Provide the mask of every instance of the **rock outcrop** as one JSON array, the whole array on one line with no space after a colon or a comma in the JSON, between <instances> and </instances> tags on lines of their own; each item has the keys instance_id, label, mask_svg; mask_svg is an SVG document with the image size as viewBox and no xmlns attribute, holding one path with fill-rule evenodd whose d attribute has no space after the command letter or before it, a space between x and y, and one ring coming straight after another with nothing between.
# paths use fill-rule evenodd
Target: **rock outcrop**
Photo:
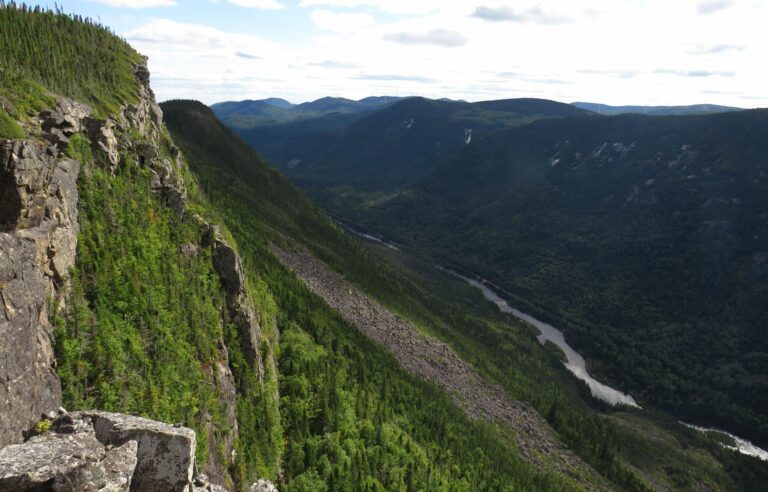
<instances>
[{"instance_id":1,"label":"rock outcrop","mask_svg":"<svg viewBox=\"0 0 768 492\"><path fill-rule=\"evenodd\" d=\"M196 435L192 429L127 415L100 411L65 412L62 408L58 415L48 413L43 421L50 429L22 444L10 445L0 449L0 492L50 491L62 492L227 492L226 488L210 483L205 473L194 477ZM276 488L267 480L259 480L250 487L251 492L277 492Z\"/></svg>"},{"instance_id":2,"label":"rock outcrop","mask_svg":"<svg viewBox=\"0 0 768 492\"><path fill-rule=\"evenodd\" d=\"M220 278L226 294L226 300L230 316L238 331L241 349L249 363L254 367L258 368L260 378L263 378L264 371L263 362L260 356L261 330L253 304L247 294L246 289L246 281L240 257L233 247L224 239L216 225L209 225L203 241L204 246L211 247L214 267Z\"/></svg>"},{"instance_id":3,"label":"rock outcrop","mask_svg":"<svg viewBox=\"0 0 768 492\"><path fill-rule=\"evenodd\" d=\"M59 146L31 140L0 140L0 265L0 396L0 446L23 440L22 430L28 428L42 411L59 406L61 397L60 383L53 371L52 327L49 321L51 300L62 301L69 268L74 264L78 232L77 211L78 193L76 183L79 170L79 162L61 156ZM73 123L63 120L64 129Z\"/></svg>"}]
</instances>

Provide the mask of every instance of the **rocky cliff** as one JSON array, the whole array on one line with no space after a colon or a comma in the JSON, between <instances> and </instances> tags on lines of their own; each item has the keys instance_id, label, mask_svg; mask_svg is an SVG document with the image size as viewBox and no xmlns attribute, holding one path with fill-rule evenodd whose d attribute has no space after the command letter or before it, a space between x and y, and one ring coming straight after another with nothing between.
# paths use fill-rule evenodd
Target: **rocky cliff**
<instances>
[{"instance_id":1,"label":"rocky cliff","mask_svg":"<svg viewBox=\"0 0 768 492\"><path fill-rule=\"evenodd\" d=\"M164 132L161 111L150 88L146 60L134 66L139 97L109 117L98 117L90 107L60 96L54 106L21 123L29 138L18 140L0 139L0 341L0 446L11 445L0 451L0 490L37 490L36 484L58 490L142 490L184 490L191 483L195 449L195 434L189 429L162 433L183 437L186 457L173 465L187 470L176 481L152 485L144 464L162 459L158 453L167 451L167 444L151 445L127 431L118 439L113 434L119 420L123 426L138 424L128 416L107 418L99 412L69 414L52 419L54 431L20 444L34 432L30 429L48 409L61 407L62 393L54 358L52 317L60 311L68 299L69 272L76 262L78 231L78 175L85 164L77 145L87 145L94 164L114 174L129 161L151 172L151 187L162 204L181 217L186 214L186 188L182 177L183 157ZM208 483L234 484L229 470L235 459L234 449L238 433L236 406L236 382L232 374L226 343L221 335L215 360L204 369L226 413L218 426L202 408L199 415L208 449L206 463L200 467L207 479L198 481L200 490L215 490ZM240 348L262 378L263 364L260 354L261 332L254 307L247 295L241 261L235 249L200 216L195 215L201 232L199 242L211 247L215 271L219 274L226 306L222 306L238 328ZM12 456L27 456L23 462L8 463ZM198 244L178 245L195 253ZM109 436L102 431L106 421L112 422ZM87 474L91 488L79 485ZM140 427L146 435L148 423L142 421ZM43 462L51 465L33 470Z\"/></svg>"}]
</instances>

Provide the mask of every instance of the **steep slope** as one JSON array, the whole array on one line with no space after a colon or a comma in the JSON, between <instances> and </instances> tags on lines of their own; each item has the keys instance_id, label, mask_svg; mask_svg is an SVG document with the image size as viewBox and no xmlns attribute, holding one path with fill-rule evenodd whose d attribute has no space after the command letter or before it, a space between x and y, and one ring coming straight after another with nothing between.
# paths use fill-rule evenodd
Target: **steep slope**
<instances>
[{"instance_id":1,"label":"steep slope","mask_svg":"<svg viewBox=\"0 0 768 492\"><path fill-rule=\"evenodd\" d=\"M254 293L246 283L237 253L205 218L194 187L185 185L186 164L164 129L161 110L154 101L145 60L126 43L93 22L51 12L7 5L0 6L0 36L3 68L0 101L19 131L0 137L0 188L3 194L3 230L0 237L0 292L6 313L0 325L3 340L0 370L4 378L0 443L20 442L41 415L64 404L71 409L97 408L137 414L171 422L182 422L197 431L196 464L220 485L246 487L259 475L276 479L281 442L276 396L274 363L267 344L274 328L265 294ZM93 42L99 49L83 48Z\"/></svg>"},{"instance_id":2,"label":"steep slope","mask_svg":"<svg viewBox=\"0 0 768 492\"><path fill-rule=\"evenodd\" d=\"M705 116L652 118L640 116L596 117L543 121L478 140L415 187L389 201L356 210L353 217L402 242L417 246L506 287L517 302L568 322L568 339L588 356L594 369L631 393L672 411L682 419L720 426L764 443L768 437L764 410L768 346L764 331L768 286L764 246L768 231L768 171L765 160L768 111L757 110Z\"/></svg>"},{"instance_id":3,"label":"steep slope","mask_svg":"<svg viewBox=\"0 0 768 492\"><path fill-rule=\"evenodd\" d=\"M313 121L278 126L270 128L239 131L244 140L264 153L265 157L297 181L316 198L325 204L332 198L348 191L385 192L414 182L427 174L441 158L459 150L473 139L499 129L529 122L539 118L562 117L582 112L572 106L543 100L527 99L473 103L454 101L437 101L420 98L411 98L357 118L324 118Z\"/></svg>"},{"instance_id":4,"label":"steep slope","mask_svg":"<svg viewBox=\"0 0 768 492\"><path fill-rule=\"evenodd\" d=\"M521 459L509 429L489 427L487 423L470 421L445 393L407 374L388 352L365 338L308 290L274 256L269 245L274 242L291 248L303 247L337 265L344 265L353 278L361 273L385 279L382 284L391 286L398 279L339 229L285 178L271 168L250 148L216 119L211 110L198 102L172 101L162 104L170 130L189 160L203 188L220 211L242 248L246 265L264 279L264 288L281 294L276 296L281 332L279 364L282 378L280 388L283 423L288 443L284 458L284 480L289 490L305 490L311 484L325 484L333 490L374 482L387 489L405 487L441 489L472 484L478 488L497 490L578 488L571 479L549 471L536 472L532 466Z\"/></svg>"}]
</instances>

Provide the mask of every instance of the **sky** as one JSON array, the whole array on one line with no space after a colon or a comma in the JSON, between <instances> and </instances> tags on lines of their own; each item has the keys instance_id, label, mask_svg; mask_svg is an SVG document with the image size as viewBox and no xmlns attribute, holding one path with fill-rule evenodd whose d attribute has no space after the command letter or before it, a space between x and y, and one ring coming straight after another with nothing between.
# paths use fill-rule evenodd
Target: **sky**
<instances>
[{"instance_id":1,"label":"sky","mask_svg":"<svg viewBox=\"0 0 768 492\"><path fill-rule=\"evenodd\" d=\"M708 103L750 108L768 105L768 1L760 0L292 0L61 0L64 10L98 19L148 57L153 87L158 99L193 98L208 104L221 101L280 97L296 103L329 96L357 99L373 95L443 97L472 101L525 97L545 98L563 102L587 101L616 105L678 105ZM53 2L26 2L52 6Z\"/></svg>"}]
</instances>

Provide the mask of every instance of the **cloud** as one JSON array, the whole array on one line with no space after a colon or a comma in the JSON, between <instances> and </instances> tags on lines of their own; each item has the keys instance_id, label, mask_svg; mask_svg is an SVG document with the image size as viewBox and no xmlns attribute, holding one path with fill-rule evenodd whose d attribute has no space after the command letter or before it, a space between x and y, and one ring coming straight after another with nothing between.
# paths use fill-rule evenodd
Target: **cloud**
<instances>
[{"instance_id":1,"label":"cloud","mask_svg":"<svg viewBox=\"0 0 768 492\"><path fill-rule=\"evenodd\" d=\"M699 2L696 7L699 13L705 15L711 14L718 11L726 9L733 5L734 0L705 0Z\"/></svg>"},{"instance_id":2,"label":"cloud","mask_svg":"<svg viewBox=\"0 0 768 492\"><path fill-rule=\"evenodd\" d=\"M139 44L141 49L147 49L163 56L182 53L190 53L198 57L217 57L247 54L249 56L260 56L253 53L273 53L275 49L275 44L263 38L251 35L230 33L203 25L180 23L166 19L155 19L140 27L130 31L124 35L129 42Z\"/></svg>"},{"instance_id":3,"label":"cloud","mask_svg":"<svg viewBox=\"0 0 768 492\"><path fill-rule=\"evenodd\" d=\"M318 28L339 33L353 33L362 29L375 25L375 20L371 15L363 13L338 13L326 10L317 9L313 11L310 16L313 22Z\"/></svg>"},{"instance_id":4,"label":"cloud","mask_svg":"<svg viewBox=\"0 0 768 492\"><path fill-rule=\"evenodd\" d=\"M508 7L498 7L478 6L471 15L482 20L494 22L507 22L526 23L541 24L545 25L550 24L559 24L568 22L569 18L550 12L546 12L539 8L533 8L525 10L521 12L516 12L512 9Z\"/></svg>"},{"instance_id":5,"label":"cloud","mask_svg":"<svg viewBox=\"0 0 768 492\"><path fill-rule=\"evenodd\" d=\"M265 10L276 10L285 8L285 6L276 0L227 0L228 2L241 7Z\"/></svg>"},{"instance_id":6,"label":"cloud","mask_svg":"<svg viewBox=\"0 0 768 492\"><path fill-rule=\"evenodd\" d=\"M386 40L402 44L411 45L432 45L446 47L457 47L467 44L467 39L458 32L444 29L436 29L423 34L410 33L404 32L389 34L383 37Z\"/></svg>"},{"instance_id":7,"label":"cloud","mask_svg":"<svg viewBox=\"0 0 768 492\"><path fill-rule=\"evenodd\" d=\"M686 70L658 69L653 71L655 74L672 75L684 77L695 78L714 77L718 76L723 77L733 77L736 73L732 71L720 71L698 70L684 71Z\"/></svg>"},{"instance_id":8,"label":"cloud","mask_svg":"<svg viewBox=\"0 0 768 492\"><path fill-rule=\"evenodd\" d=\"M262 57L255 55L250 54L242 51L236 51L235 56L246 59L253 60L259 60L263 59Z\"/></svg>"},{"instance_id":9,"label":"cloud","mask_svg":"<svg viewBox=\"0 0 768 492\"><path fill-rule=\"evenodd\" d=\"M122 8L140 9L147 8L176 6L177 4L175 0L93 0L97 3L113 7Z\"/></svg>"},{"instance_id":10,"label":"cloud","mask_svg":"<svg viewBox=\"0 0 768 492\"><path fill-rule=\"evenodd\" d=\"M416 82L429 83L436 82L436 80L431 78L419 76L414 76L400 75L392 74L388 75L360 75L353 78L360 80L383 81L403 81Z\"/></svg>"},{"instance_id":11,"label":"cloud","mask_svg":"<svg viewBox=\"0 0 768 492\"><path fill-rule=\"evenodd\" d=\"M642 73L637 71L631 70L605 70L587 69L583 69L578 71L578 73L586 74L591 75L599 75L612 76L627 79L635 77Z\"/></svg>"},{"instance_id":12,"label":"cloud","mask_svg":"<svg viewBox=\"0 0 768 492\"><path fill-rule=\"evenodd\" d=\"M444 1L436 0L301 0L299 5L303 7L351 8L364 7L370 7L383 12L398 14L427 14L439 10L443 5Z\"/></svg>"},{"instance_id":13,"label":"cloud","mask_svg":"<svg viewBox=\"0 0 768 492\"><path fill-rule=\"evenodd\" d=\"M332 69L353 69L362 68L360 65L338 62L330 60L326 60L321 62L317 62L307 63L308 66L318 67Z\"/></svg>"},{"instance_id":14,"label":"cloud","mask_svg":"<svg viewBox=\"0 0 768 492\"><path fill-rule=\"evenodd\" d=\"M712 46L700 46L694 49L689 51L690 54L699 55L720 53L732 51L744 51L745 47L743 45L727 44L720 44Z\"/></svg>"}]
</instances>

